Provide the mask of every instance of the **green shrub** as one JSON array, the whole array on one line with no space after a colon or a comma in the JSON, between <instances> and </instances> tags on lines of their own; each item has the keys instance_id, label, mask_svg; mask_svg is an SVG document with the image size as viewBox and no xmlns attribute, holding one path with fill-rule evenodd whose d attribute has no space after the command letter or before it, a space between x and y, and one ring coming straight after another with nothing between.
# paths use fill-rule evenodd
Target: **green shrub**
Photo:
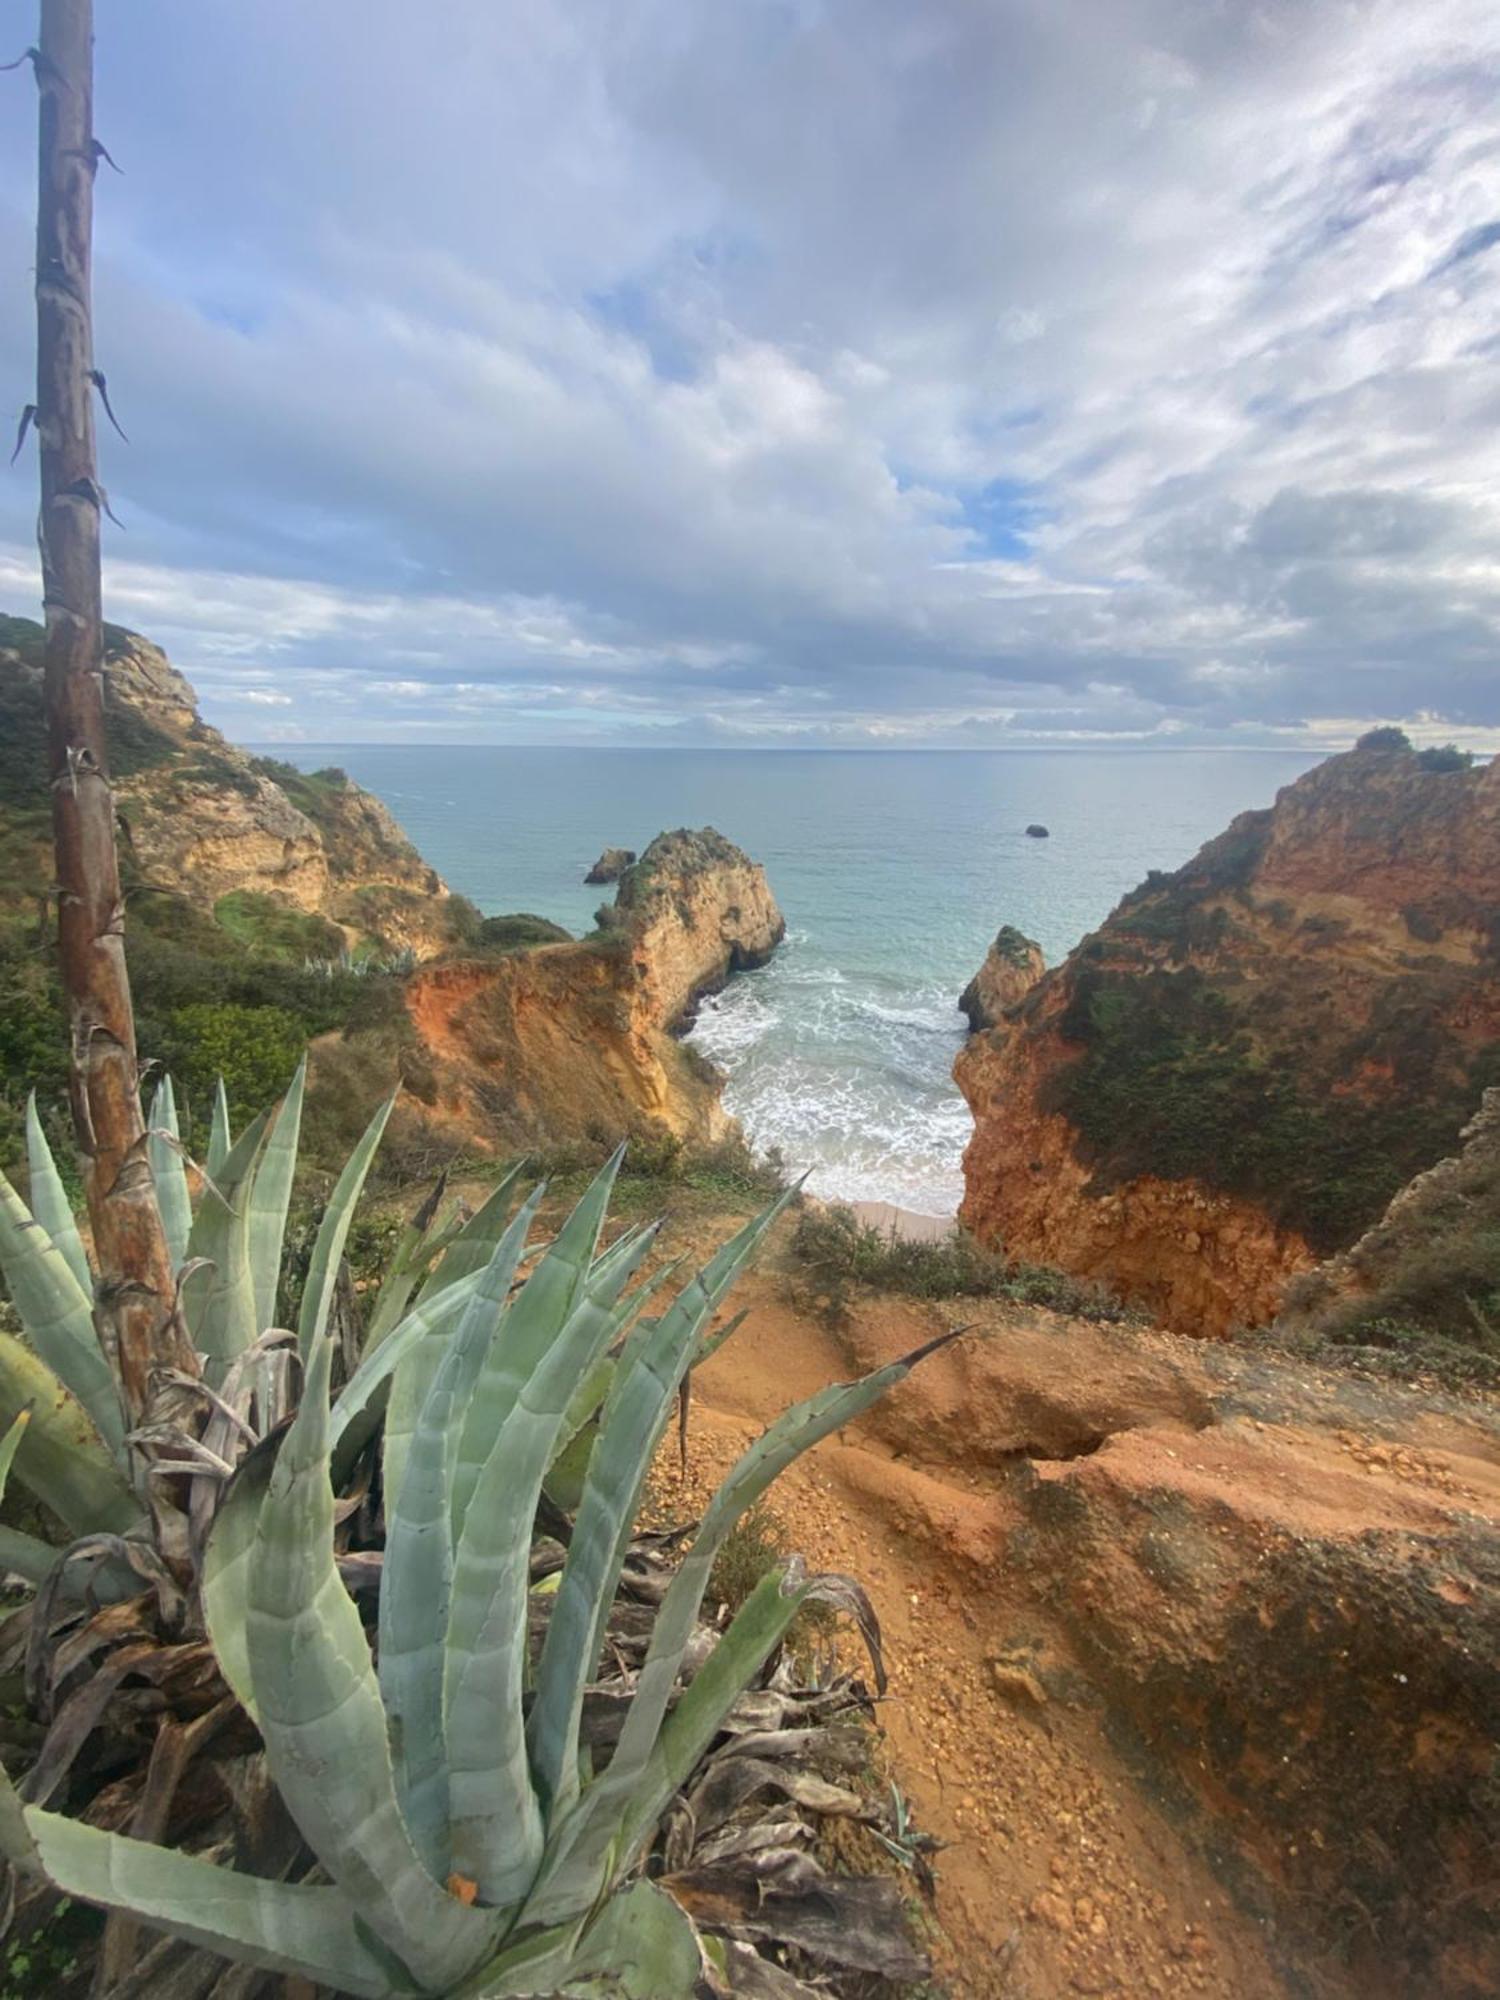
<instances>
[{"instance_id":1,"label":"green shrub","mask_svg":"<svg viewBox=\"0 0 1500 2000\"><path fill-rule=\"evenodd\" d=\"M1358 738L1354 747L1358 751L1410 751L1412 747L1410 739L1403 730L1395 726L1381 726L1366 732Z\"/></svg>"},{"instance_id":2,"label":"green shrub","mask_svg":"<svg viewBox=\"0 0 1500 2000\"><path fill-rule=\"evenodd\" d=\"M166 1019L161 1055L164 1065L178 1079L195 1111L204 1116L217 1080L223 1078L232 1112L241 1119L280 1095L294 1075L304 1049L303 1026L296 1015L280 1007L201 1002L175 1009Z\"/></svg>"},{"instance_id":3,"label":"green shrub","mask_svg":"<svg viewBox=\"0 0 1500 2000\"><path fill-rule=\"evenodd\" d=\"M293 959L341 957L345 949L344 932L322 915L297 909L270 895L250 890L237 890L219 898L214 907L214 919L230 936L250 950Z\"/></svg>"},{"instance_id":4,"label":"green shrub","mask_svg":"<svg viewBox=\"0 0 1500 2000\"><path fill-rule=\"evenodd\" d=\"M1449 744L1425 749L1418 753L1417 761L1424 770L1439 774L1466 771L1472 768L1474 761L1472 753L1461 750L1455 744Z\"/></svg>"},{"instance_id":5,"label":"green shrub","mask_svg":"<svg viewBox=\"0 0 1500 2000\"><path fill-rule=\"evenodd\" d=\"M474 941L480 949L502 952L509 952L546 944L572 941L570 933L562 927L540 916L525 912L480 918Z\"/></svg>"},{"instance_id":6,"label":"green shrub","mask_svg":"<svg viewBox=\"0 0 1500 2000\"><path fill-rule=\"evenodd\" d=\"M861 1222L851 1209L841 1205L809 1206L803 1208L793 1238L793 1251L830 1303L828 1309L837 1317L847 1310L850 1286L858 1284L929 1300L989 1296L1042 1306L1077 1317L1114 1322L1130 1317L1125 1307L1102 1288L1050 1268L1011 1261L980 1246L962 1229L933 1240L908 1238Z\"/></svg>"},{"instance_id":7,"label":"green shrub","mask_svg":"<svg viewBox=\"0 0 1500 2000\"><path fill-rule=\"evenodd\" d=\"M1052 1076L1043 1095L1044 1108L1065 1114L1077 1131L1100 1192L1143 1175L1197 1179L1210 1188L1247 1197L1326 1253L1345 1246L1376 1218L1405 1181L1447 1151L1488 1078L1485 1056L1470 1062L1434 1026L1430 991L1393 983L1357 1036L1319 1050L1315 1018L1303 1014L1288 1029L1302 1037L1297 1069L1285 1060L1279 1035L1261 1046L1245 1001L1234 1002L1194 967L1127 973L1086 966L1078 975L1059 1027L1083 1053ZM1368 1064L1400 1078L1399 1092L1371 1099L1336 1092L1337 1079Z\"/></svg>"}]
</instances>

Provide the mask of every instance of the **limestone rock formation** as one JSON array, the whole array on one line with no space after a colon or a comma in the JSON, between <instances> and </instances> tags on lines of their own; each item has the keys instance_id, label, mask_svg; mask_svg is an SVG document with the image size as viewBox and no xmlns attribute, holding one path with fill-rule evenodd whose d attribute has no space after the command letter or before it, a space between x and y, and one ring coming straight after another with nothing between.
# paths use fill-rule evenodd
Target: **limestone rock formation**
<instances>
[{"instance_id":1,"label":"limestone rock formation","mask_svg":"<svg viewBox=\"0 0 1500 2000\"><path fill-rule=\"evenodd\" d=\"M460 1143L486 1150L597 1144L630 1133L669 1136L695 1146L717 1142L733 1129L721 1103L719 1074L677 1038L701 996L720 987L731 972L764 962L781 939L785 927L762 868L709 828L660 835L624 877L606 923L591 939L510 952L497 960L454 957L417 970L405 986L405 1008L417 1051L404 1073L424 1102L428 1125Z\"/></svg>"},{"instance_id":2,"label":"limestone rock formation","mask_svg":"<svg viewBox=\"0 0 1500 2000\"><path fill-rule=\"evenodd\" d=\"M1244 814L1176 874L1154 874L997 1026L969 1039L954 1070L975 1117L961 1218L983 1242L1105 1282L1184 1330L1214 1334L1272 1318L1287 1280L1356 1240L1405 1182L1446 1154L1500 1067L1500 938L1492 887L1500 877L1500 763L1480 768L1378 739L1320 765L1281 791L1273 808Z\"/></svg>"},{"instance_id":3,"label":"limestone rock formation","mask_svg":"<svg viewBox=\"0 0 1500 2000\"><path fill-rule=\"evenodd\" d=\"M996 935L977 974L968 983L958 1001L959 1010L966 1015L972 1033L997 1026L1008 1009L1018 1004L1044 974L1045 962L1040 947L1011 925L1004 925Z\"/></svg>"},{"instance_id":4,"label":"limestone rock formation","mask_svg":"<svg viewBox=\"0 0 1500 2000\"><path fill-rule=\"evenodd\" d=\"M583 878L586 885L598 885L615 883L629 866L636 862L637 856L634 850L622 848L606 848Z\"/></svg>"},{"instance_id":5,"label":"limestone rock formation","mask_svg":"<svg viewBox=\"0 0 1500 2000\"><path fill-rule=\"evenodd\" d=\"M335 769L306 774L287 764L246 754L200 718L193 689L156 646L133 632L106 627L106 710L123 841L122 864L128 880L177 894L210 916L221 898L234 894L263 896L288 910L327 917L350 944L365 941L426 957L454 942L457 906L438 874L423 861L382 803ZM0 806L16 838L32 837L30 872L42 883L49 879L40 665L41 629L25 619L6 619L0 632L0 717L17 759L0 774ZM24 895L27 884L13 879L4 892Z\"/></svg>"}]
</instances>

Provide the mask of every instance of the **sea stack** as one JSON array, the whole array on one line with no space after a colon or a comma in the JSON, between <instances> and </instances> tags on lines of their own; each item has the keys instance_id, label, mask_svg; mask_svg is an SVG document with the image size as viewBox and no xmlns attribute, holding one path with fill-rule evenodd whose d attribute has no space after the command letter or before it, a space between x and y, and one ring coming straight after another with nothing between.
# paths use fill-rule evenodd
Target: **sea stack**
<instances>
[{"instance_id":1,"label":"sea stack","mask_svg":"<svg viewBox=\"0 0 1500 2000\"><path fill-rule=\"evenodd\" d=\"M974 1116L960 1220L982 1241L1108 1284L1184 1331L1213 1335L1272 1319L1288 1279L1357 1241L1407 1181L1451 1152L1494 1073L1500 1030L1500 963L1495 946L1494 883L1500 879L1500 762L1477 768L1450 752L1419 752L1386 732L1284 787L1273 807L1244 814L1176 873L1154 873L999 1025L970 1037L954 1069Z\"/></svg>"},{"instance_id":2,"label":"sea stack","mask_svg":"<svg viewBox=\"0 0 1500 2000\"><path fill-rule=\"evenodd\" d=\"M966 1015L972 1033L996 1027L1008 1010L1023 1000L1044 974L1045 962L1040 947L1013 926L1004 925L996 935L978 972L968 983L958 1001L959 1010Z\"/></svg>"},{"instance_id":3,"label":"sea stack","mask_svg":"<svg viewBox=\"0 0 1500 2000\"><path fill-rule=\"evenodd\" d=\"M762 867L712 828L661 834L628 871L592 938L482 958L457 955L418 970L403 987L405 1010L414 1036L406 1066L421 1078L422 1122L435 1137L485 1151L595 1144L625 1134L670 1136L690 1145L715 1144L735 1129L720 1101L720 1078L679 1039L702 996L722 986L732 972L766 961L786 929Z\"/></svg>"},{"instance_id":4,"label":"sea stack","mask_svg":"<svg viewBox=\"0 0 1500 2000\"><path fill-rule=\"evenodd\" d=\"M635 850L621 848L606 848L583 878L586 885L610 884L618 881L628 867L636 863L637 857Z\"/></svg>"},{"instance_id":5,"label":"sea stack","mask_svg":"<svg viewBox=\"0 0 1500 2000\"><path fill-rule=\"evenodd\" d=\"M1038 823L1027 824L1025 831L1027 836L1036 839L1045 839L1050 838L1049 830L1045 825Z\"/></svg>"}]
</instances>

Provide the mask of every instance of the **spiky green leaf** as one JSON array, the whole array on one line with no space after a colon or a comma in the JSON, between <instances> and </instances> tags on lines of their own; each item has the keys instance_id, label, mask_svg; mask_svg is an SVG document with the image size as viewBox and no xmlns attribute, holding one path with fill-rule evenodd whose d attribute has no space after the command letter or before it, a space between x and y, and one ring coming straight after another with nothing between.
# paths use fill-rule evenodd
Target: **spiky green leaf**
<instances>
[{"instance_id":1,"label":"spiky green leaf","mask_svg":"<svg viewBox=\"0 0 1500 2000\"><path fill-rule=\"evenodd\" d=\"M457 1982L495 1946L498 1920L447 1895L429 1876L400 1816L378 1683L358 1611L338 1576L334 1550L334 1498L329 1475L329 1383L332 1341L324 1334L312 1349L301 1401L261 1505L249 1569L247 1632L250 1677L270 1769L290 1812L325 1870L372 1930L421 1984L441 1993Z\"/></svg>"},{"instance_id":2,"label":"spiky green leaf","mask_svg":"<svg viewBox=\"0 0 1500 2000\"><path fill-rule=\"evenodd\" d=\"M493 1244L486 1264L456 1280L455 1284L425 1292L411 1316L427 1325L425 1336L409 1344L392 1375L382 1443L383 1476L388 1509L401 1492L412 1437L443 1356L455 1338L473 1338L464 1331L476 1317L485 1323L485 1344L478 1349L481 1368L487 1356L489 1339L499 1323L533 1220L546 1188L538 1186ZM474 1384L470 1383L470 1395L454 1408L452 1441L445 1475L450 1497L459 1437L466 1419ZM453 1318L440 1312L443 1301L464 1294L467 1300L463 1322L455 1335Z\"/></svg>"},{"instance_id":3,"label":"spiky green leaf","mask_svg":"<svg viewBox=\"0 0 1500 2000\"><path fill-rule=\"evenodd\" d=\"M524 1160L515 1164L505 1173L479 1208L462 1226L444 1248L441 1259L424 1283L419 1297L425 1300L449 1286L484 1269L489 1262L495 1246L506 1231L511 1200L526 1165Z\"/></svg>"},{"instance_id":4,"label":"spiky green leaf","mask_svg":"<svg viewBox=\"0 0 1500 2000\"><path fill-rule=\"evenodd\" d=\"M324 1984L340 1992L383 2000L422 1991L400 1966L370 1944L350 1905L337 1889L314 1885L294 1885L251 1876L129 1836L108 1832L39 1808L22 1806L7 1776L0 1771L0 1850L23 1872L43 1875L65 1894L108 1909L126 1912L156 1929L236 1962Z\"/></svg>"},{"instance_id":5,"label":"spiky green leaf","mask_svg":"<svg viewBox=\"0 0 1500 2000\"><path fill-rule=\"evenodd\" d=\"M445 1701L453 1850L456 1868L477 1881L484 1900L502 1905L526 1894L541 1856L543 1828L528 1768L523 1707L530 1531L546 1470L566 1408L578 1382L612 1339L621 1321L620 1294L652 1245L649 1233L635 1247L632 1258L616 1260L603 1286L587 1288L519 1386L476 1483L455 1553L445 1666ZM522 1290L491 1348L512 1346L513 1322L525 1302Z\"/></svg>"},{"instance_id":6,"label":"spiky green leaf","mask_svg":"<svg viewBox=\"0 0 1500 2000\"><path fill-rule=\"evenodd\" d=\"M29 1206L33 1216L64 1258L86 1297L92 1299L95 1281L78 1230L76 1220L37 1110L36 1094L33 1090L28 1097L26 1111L26 1133L29 1179Z\"/></svg>"},{"instance_id":7,"label":"spiky green leaf","mask_svg":"<svg viewBox=\"0 0 1500 2000\"><path fill-rule=\"evenodd\" d=\"M305 1055L277 1111L250 1186L248 1216L248 1249L254 1305L254 1325L257 1336L276 1323L275 1314L286 1222L297 1161L307 1065Z\"/></svg>"},{"instance_id":8,"label":"spiky green leaf","mask_svg":"<svg viewBox=\"0 0 1500 2000\"><path fill-rule=\"evenodd\" d=\"M115 1381L100 1348L93 1319L91 1294L85 1293L64 1256L28 1210L7 1179L0 1173L0 1264L30 1345L87 1412L96 1430L113 1452L122 1457L125 1422Z\"/></svg>"},{"instance_id":9,"label":"spiky green leaf","mask_svg":"<svg viewBox=\"0 0 1500 2000\"><path fill-rule=\"evenodd\" d=\"M572 1311L589 1276L609 1199L624 1153L623 1145L614 1153L587 1190L513 1302L507 1317L505 1339L493 1343L465 1418L455 1471L453 1500L455 1539L459 1536L480 1471L520 1389Z\"/></svg>"},{"instance_id":10,"label":"spiky green leaf","mask_svg":"<svg viewBox=\"0 0 1500 2000\"><path fill-rule=\"evenodd\" d=\"M205 1374L211 1386L218 1388L230 1363L257 1337L254 1288L250 1256L249 1205L254 1171L268 1123L268 1113L262 1113L247 1127L220 1162L218 1171L205 1183L189 1236L188 1259L204 1261L188 1273L181 1287L183 1316L194 1343L205 1359Z\"/></svg>"},{"instance_id":11,"label":"spiky green leaf","mask_svg":"<svg viewBox=\"0 0 1500 2000\"><path fill-rule=\"evenodd\" d=\"M341 1261L354 1210L396 1099L394 1093L376 1112L339 1177L319 1225L304 1288L298 1324L298 1346L305 1365L327 1327Z\"/></svg>"},{"instance_id":12,"label":"spiky green leaf","mask_svg":"<svg viewBox=\"0 0 1500 2000\"><path fill-rule=\"evenodd\" d=\"M745 1226L683 1289L659 1322L638 1322L618 1360L588 1469L558 1596L544 1644L529 1731L534 1780L553 1820L576 1794L578 1737L584 1689L596 1664L645 1479L680 1386L707 1323L786 1205L787 1195Z\"/></svg>"},{"instance_id":13,"label":"spiky green leaf","mask_svg":"<svg viewBox=\"0 0 1500 2000\"><path fill-rule=\"evenodd\" d=\"M570 1908L602 1880L607 1865L622 1866L628 1857L620 1845L634 1796L644 1784L716 1555L738 1518L798 1456L873 1404L924 1358L959 1336L950 1332L853 1383L833 1385L786 1412L742 1454L717 1491L658 1611L651 1644L610 1767L564 1818L550 1853L537 1911L538 1921L548 1921L558 1908ZM693 1684L713 1665L718 1649Z\"/></svg>"},{"instance_id":14,"label":"spiky green leaf","mask_svg":"<svg viewBox=\"0 0 1500 2000\"><path fill-rule=\"evenodd\" d=\"M185 1260L192 1219L192 1207L186 1168L180 1141L180 1131L172 1078L164 1073L153 1096L149 1120L148 1153L167 1242L175 1269Z\"/></svg>"},{"instance_id":15,"label":"spiky green leaf","mask_svg":"<svg viewBox=\"0 0 1500 2000\"><path fill-rule=\"evenodd\" d=\"M29 1489L78 1536L99 1531L124 1534L139 1526L143 1513L122 1469L108 1449L83 1406L29 1347L12 1335L0 1331L0 1422L9 1425L23 1409L30 1408L30 1420L17 1446L14 1471Z\"/></svg>"},{"instance_id":16,"label":"spiky green leaf","mask_svg":"<svg viewBox=\"0 0 1500 2000\"><path fill-rule=\"evenodd\" d=\"M448 1772L444 1727L444 1662L452 1575L451 1488L459 1420L499 1321L531 1218L524 1210L501 1238L456 1329L447 1338L417 1422L393 1472L387 1441L387 1531L379 1607L378 1678L390 1728L398 1796L412 1839L434 1879L446 1882L451 1866Z\"/></svg>"},{"instance_id":17,"label":"spiky green leaf","mask_svg":"<svg viewBox=\"0 0 1500 2000\"><path fill-rule=\"evenodd\" d=\"M206 1169L212 1179L217 1180L232 1148L233 1142L226 1088L222 1076L216 1080L213 1098L209 1141L206 1159Z\"/></svg>"}]
</instances>

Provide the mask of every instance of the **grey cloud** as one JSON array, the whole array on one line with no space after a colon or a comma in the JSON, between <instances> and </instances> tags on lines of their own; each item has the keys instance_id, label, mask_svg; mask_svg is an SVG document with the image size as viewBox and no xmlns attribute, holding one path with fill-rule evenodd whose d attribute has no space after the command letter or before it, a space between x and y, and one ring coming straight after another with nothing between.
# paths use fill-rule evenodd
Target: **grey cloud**
<instances>
[{"instance_id":1,"label":"grey cloud","mask_svg":"<svg viewBox=\"0 0 1500 2000\"><path fill-rule=\"evenodd\" d=\"M424 703L432 730L534 731L667 730L686 740L1027 732L1187 735L1434 710L1470 727L1500 726L1493 662L1500 628L1500 382L1492 366L1500 267L1484 254L1500 194L1500 28L1475 0L1445 0L1440 34L1405 6L1204 8L1194 0L1012 0L986 10L962 0L809 0L727 9L449 5L438 50L397 0L370 0L352 37L343 9L213 9L171 0L122 32L100 24L100 128L131 171L100 193L100 349L134 445L107 440L107 483L130 533L113 541L112 608L170 641L219 713L377 730ZM19 278L29 264L29 141L17 120L0 131L0 256ZM19 472L0 494L8 604L25 608L32 500ZM0 295L0 373L24 382L31 334L22 284ZM1014 534L994 542L994 492L1017 495Z\"/></svg>"}]
</instances>

